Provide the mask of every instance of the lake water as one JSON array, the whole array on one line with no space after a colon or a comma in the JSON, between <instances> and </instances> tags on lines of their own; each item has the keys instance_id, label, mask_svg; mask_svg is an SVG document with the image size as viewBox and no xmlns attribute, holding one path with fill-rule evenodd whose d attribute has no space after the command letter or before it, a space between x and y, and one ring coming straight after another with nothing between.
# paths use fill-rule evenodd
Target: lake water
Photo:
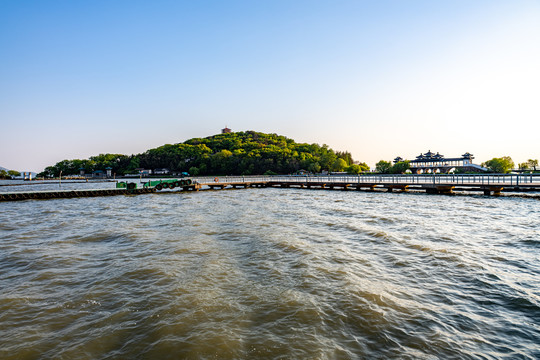
<instances>
[{"instance_id":1,"label":"lake water","mask_svg":"<svg viewBox=\"0 0 540 360\"><path fill-rule=\"evenodd\" d=\"M540 353L540 203L538 199L473 196L436 196L421 194L380 193L268 188L127 196L26 201L0 203L0 359L391 359L539 359Z\"/></svg>"}]
</instances>

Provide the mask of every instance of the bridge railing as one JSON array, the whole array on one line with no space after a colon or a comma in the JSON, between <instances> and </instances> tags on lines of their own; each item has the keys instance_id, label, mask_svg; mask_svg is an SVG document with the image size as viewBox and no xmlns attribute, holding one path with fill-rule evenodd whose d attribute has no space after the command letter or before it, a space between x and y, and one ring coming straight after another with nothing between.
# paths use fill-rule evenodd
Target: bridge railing
<instances>
[{"instance_id":1,"label":"bridge railing","mask_svg":"<svg viewBox=\"0 0 540 360\"><path fill-rule=\"evenodd\" d=\"M259 175L255 176L225 176L203 177L194 177L191 179L201 184L225 184L244 183L251 182L249 183L258 182L268 182L272 177L270 176Z\"/></svg>"},{"instance_id":2,"label":"bridge railing","mask_svg":"<svg viewBox=\"0 0 540 360\"><path fill-rule=\"evenodd\" d=\"M385 174L381 175L370 174L366 175L307 175L239 176L193 177L194 180L201 184L210 184L268 182L282 182L303 184L314 183L342 184L397 185L426 185L430 184L439 185L474 185L513 186L540 185L540 174L417 174L409 174L399 175Z\"/></svg>"}]
</instances>

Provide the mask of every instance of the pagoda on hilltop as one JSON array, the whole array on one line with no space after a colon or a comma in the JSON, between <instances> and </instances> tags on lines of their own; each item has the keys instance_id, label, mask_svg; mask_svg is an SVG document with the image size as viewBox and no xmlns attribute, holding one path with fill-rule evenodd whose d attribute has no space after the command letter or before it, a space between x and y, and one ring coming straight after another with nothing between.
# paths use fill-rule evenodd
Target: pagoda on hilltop
<instances>
[{"instance_id":1,"label":"pagoda on hilltop","mask_svg":"<svg viewBox=\"0 0 540 360\"><path fill-rule=\"evenodd\" d=\"M223 134L230 133L233 131L231 129L226 126L226 127L221 130L222 135Z\"/></svg>"}]
</instances>

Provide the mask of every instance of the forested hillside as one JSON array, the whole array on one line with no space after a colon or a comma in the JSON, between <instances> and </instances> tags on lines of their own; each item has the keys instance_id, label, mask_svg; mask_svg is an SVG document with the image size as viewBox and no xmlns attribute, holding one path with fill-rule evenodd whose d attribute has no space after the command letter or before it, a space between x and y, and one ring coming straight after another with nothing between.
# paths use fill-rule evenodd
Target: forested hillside
<instances>
[{"instance_id":1,"label":"forested hillside","mask_svg":"<svg viewBox=\"0 0 540 360\"><path fill-rule=\"evenodd\" d=\"M171 145L164 145L137 155L105 154L91 157L87 160L64 160L52 166L46 168L41 175L46 176L58 176L61 170L63 175L78 174L82 168L87 173L97 170L104 170L109 167L118 175L138 173L138 169L152 169L165 168L173 172L188 172L192 175L245 175L270 173L283 174L293 173L301 169L316 173L323 170L336 171L342 171L346 170L353 173L368 169L367 164L354 165L350 152L336 152L325 145L298 143L291 139L282 136L251 131L220 134L204 138L196 138L188 140L183 143Z\"/></svg>"}]
</instances>

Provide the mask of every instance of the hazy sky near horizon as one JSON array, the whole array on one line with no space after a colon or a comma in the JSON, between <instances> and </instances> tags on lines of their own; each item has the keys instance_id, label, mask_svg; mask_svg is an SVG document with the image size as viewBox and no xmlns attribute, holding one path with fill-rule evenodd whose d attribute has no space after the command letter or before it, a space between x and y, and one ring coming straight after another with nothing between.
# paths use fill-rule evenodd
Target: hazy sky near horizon
<instances>
[{"instance_id":1,"label":"hazy sky near horizon","mask_svg":"<svg viewBox=\"0 0 540 360\"><path fill-rule=\"evenodd\" d=\"M390 160L399 155L409 159L429 150L451 157L473 152L477 163L508 154L516 163L540 157L540 0L372 1L263 0L259 1L63 1L0 1L0 166L21 171L39 171L64 159L85 158L102 153L136 154L164 144L213 135L226 125L236 131L251 130L281 134L300 142L327 144L333 149L350 151L355 159L373 166L380 159Z\"/></svg>"}]
</instances>

